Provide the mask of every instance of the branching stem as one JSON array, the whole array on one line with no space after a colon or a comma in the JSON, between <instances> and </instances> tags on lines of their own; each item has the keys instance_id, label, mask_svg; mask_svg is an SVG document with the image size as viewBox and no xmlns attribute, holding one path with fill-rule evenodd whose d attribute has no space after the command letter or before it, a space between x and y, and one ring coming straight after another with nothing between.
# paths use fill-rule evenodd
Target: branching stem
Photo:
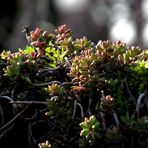
<instances>
[{"instance_id":1,"label":"branching stem","mask_svg":"<svg viewBox=\"0 0 148 148\"><path fill-rule=\"evenodd\" d=\"M144 97L147 93L147 91L145 91L145 92L139 95L136 106L136 110L137 116L139 116L139 112L141 104L141 102Z\"/></svg>"}]
</instances>

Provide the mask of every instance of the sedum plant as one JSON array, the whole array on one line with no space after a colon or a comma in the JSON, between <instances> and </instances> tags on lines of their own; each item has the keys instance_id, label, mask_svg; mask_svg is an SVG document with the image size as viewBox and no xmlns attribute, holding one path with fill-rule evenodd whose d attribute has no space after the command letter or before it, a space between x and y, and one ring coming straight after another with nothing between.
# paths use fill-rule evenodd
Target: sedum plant
<instances>
[{"instance_id":1,"label":"sedum plant","mask_svg":"<svg viewBox=\"0 0 148 148\"><path fill-rule=\"evenodd\" d=\"M115 148L119 147L123 148L127 146L131 148L137 147L142 148L146 148L148 145L147 139L148 135L148 53L138 47L131 47L122 42L100 41L96 44L84 37L79 39L74 37L71 30L65 25L61 25L55 30L55 34L52 34L39 28L29 32L27 26L24 31L29 44L24 49L20 49L16 52L5 50L0 54L0 145L7 144L5 137L10 141L21 140L20 144L13 142L14 147L18 147L57 148L72 148L79 147L83 148L88 147L93 148L98 147L102 148L109 147ZM22 132L23 138L18 135L23 128L25 130Z\"/></svg>"}]
</instances>

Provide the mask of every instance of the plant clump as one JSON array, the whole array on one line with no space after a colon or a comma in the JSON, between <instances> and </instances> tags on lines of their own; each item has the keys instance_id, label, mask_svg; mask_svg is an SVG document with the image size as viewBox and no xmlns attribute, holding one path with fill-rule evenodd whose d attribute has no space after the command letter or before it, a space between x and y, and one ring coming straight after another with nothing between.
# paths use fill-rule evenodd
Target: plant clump
<instances>
[{"instance_id":1,"label":"plant clump","mask_svg":"<svg viewBox=\"0 0 148 148\"><path fill-rule=\"evenodd\" d=\"M124 148L127 146L131 148L137 147L142 148L148 147L148 115L148 53L138 47L131 47L119 41L115 43L110 41L100 41L96 44L84 37L79 39L74 38L72 32L66 25L62 25L55 30L56 34L52 34L37 27L34 31L28 32L28 28L25 28L26 36L29 43L25 49L21 49L13 53L6 50L0 53L0 143L5 142L5 137L12 137L15 132L14 141L19 137L19 132L24 129L23 133L22 144L25 138L26 147L53 148L71 148L79 147L83 148L88 147L93 148L98 147L102 148L109 147L120 147ZM20 144L18 147L25 146ZM13 146L17 148L18 145Z\"/></svg>"}]
</instances>

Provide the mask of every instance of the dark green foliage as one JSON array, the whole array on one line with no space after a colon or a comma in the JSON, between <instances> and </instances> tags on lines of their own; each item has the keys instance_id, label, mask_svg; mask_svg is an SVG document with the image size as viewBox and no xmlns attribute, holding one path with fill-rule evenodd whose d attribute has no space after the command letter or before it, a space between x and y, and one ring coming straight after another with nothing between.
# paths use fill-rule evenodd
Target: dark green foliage
<instances>
[{"instance_id":1,"label":"dark green foliage","mask_svg":"<svg viewBox=\"0 0 148 148\"><path fill-rule=\"evenodd\" d=\"M50 34L38 28L34 31L31 31L28 37L30 44L26 49L13 53L9 51L3 51L0 56L0 105L1 110L0 114L1 118L0 124L2 128L0 138L10 132L2 127L7 123L3 119L3 114L4 106L8 104L15 109L14 116L25 109L20 118L28 123L28 137L30 145L42 148L66 148L79 147L83 148L88 147L98 147L102 148L109 147L129 147L133 148L138 145L139 148L147 148L148 126L148 66L148 54L137 47L129 47L125 44L120 42L114 43L110 41L99 41L96 45L85 37L81 39L74 39L70 30L64 25L56 29L56 34ZM42 125L43 130L40 131L37 127ZM38 131L35 131L35 126Z\"/></svg>"}]
</instances>

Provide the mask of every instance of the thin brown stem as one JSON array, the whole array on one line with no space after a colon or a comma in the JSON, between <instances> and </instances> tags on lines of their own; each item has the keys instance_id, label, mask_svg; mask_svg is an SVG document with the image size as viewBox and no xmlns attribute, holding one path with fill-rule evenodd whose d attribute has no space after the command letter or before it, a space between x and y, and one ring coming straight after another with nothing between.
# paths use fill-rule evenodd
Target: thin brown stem
<instances>
[{"instance_id":1,"label":"thin brown stem","mask_svg":"<svg viewBox=\"0 0 148 148\"><path fill-rule=\"evenodd\" d=\"M70 82L64 82L62 83L58 81L51 81L46 83L36 84L30 83L32 86L41 87L47 86L55 83L61 85L61 86L70 85L74 85L76 83Z\"/></svg>"},{"instance_id":2,"label":"thin brown stem","mask_svg":"<svg viewBox=\"0 0 148 148\"><path fill-rule=\"evenodd\" d=\"M4 135L5 137L5 134L9 131L13 129L14 125L14 122L10 127L3 131L0 135L0 140Z\"/></svg>"},{"instance_id":3,"label":"thin brown stem","mask_svg":"<svg viewBox=\"0 0 148 148\"><path fill-rule=\"evenodd\" d=\"M144 93L140 94L137 100L136 109L137 116L139 116L139 112L141 104L142 99L143 99L147 92L146 90Z\"/></svg>"},{"instance_id":4,"label":"thin brown stem","mask_svg":"<svg viewBox=\"0 0 148 148\"><path fill-rule=\"evenodd\" d=\"M73 120L76 113L76 108L77 100L75 100L74 102L74 106L72 118Z\"/></svg>"},{"instance_id":5,"label":"thin brown stem","mask_svg":"<svg viewBox=\"0 0 148 148\"><path fill-rule=\"evenodd\" d=\"M14 104L23 104L32 105L36 104L43 105L48 105L48 103L47 102L39 101L14 101L9 103Z\"/></svg>"},{"instance_id":6,"label":"thin brown stem","mask_svg":"<svg viewBox=\"0 0 148 148\"><path fill-rule=\"evenodd\" d=\"M27 105L24 109L15 116L3 126L0 128L0 132L10 125L19 117L25 112L28 107Z\"/></svg>"},{"instance_id":7,"label":"thin brown stem","mask_svg":"<svg viewBox=\"0 0 148 148\"><path fill-rule=\"evenodd\" d=\"M125 80L125 84L127 88L127 90L129 94L133 100L133 101L136 106L136 99L133 95L130 89L129 88L128 81L127 83L127 78L125 78L124 82Z\"/></svg>"},{"instance_id":8,"label":"thin brown stem","mask_svg":"<svg viewBox=\"0 0 148 148\"><path fill-rule=\"evenodd\" d=\"M116 112L114 110L113 115L114 119L117 127L119 128L119 122L118 117Z\"/></svg>"},{"instance_id":9,"label":"thin brown stem","mask_svg":"<svg viewBox=\"0 0 148 148\"><path fill-rule=\"evenodd\" d=\"M106 130L106 125L105 121L104 114L103 112L100 112L100 117L101 115L103 129Z\"/></svg>"},{"instance_id":10,"label":"thin brown stem","mask_svg":"<svg viewBox=\"0 0 148 148\"><path fill-rule=\"evenodd\" d=\"M13 99L11 97L7 96L0 96L0 102L4 103L13 102Z\"/></svg>"},{"instance_id":11,"label":"thin brown stem","mask_svg":"<svg viewBox=\"0 0 148 148\"><path fill-rule=\"evenodd\" d=\"M0 109L1 121L1 125L5 124L4 123L4 113L2 107L2 105L0 105Z\"/></svg>"},{"instance_id":12,"label":"thin brown stem","mask_svg":"<svg viewBox=\"0 0 148 148\"><path fill-rule=\"evenodd\" d=\"M82 121L84 118L84 113L83 108L81 104L77 102L76 104L79 106L81 113Z\"/></svg>"}]
</instances>

